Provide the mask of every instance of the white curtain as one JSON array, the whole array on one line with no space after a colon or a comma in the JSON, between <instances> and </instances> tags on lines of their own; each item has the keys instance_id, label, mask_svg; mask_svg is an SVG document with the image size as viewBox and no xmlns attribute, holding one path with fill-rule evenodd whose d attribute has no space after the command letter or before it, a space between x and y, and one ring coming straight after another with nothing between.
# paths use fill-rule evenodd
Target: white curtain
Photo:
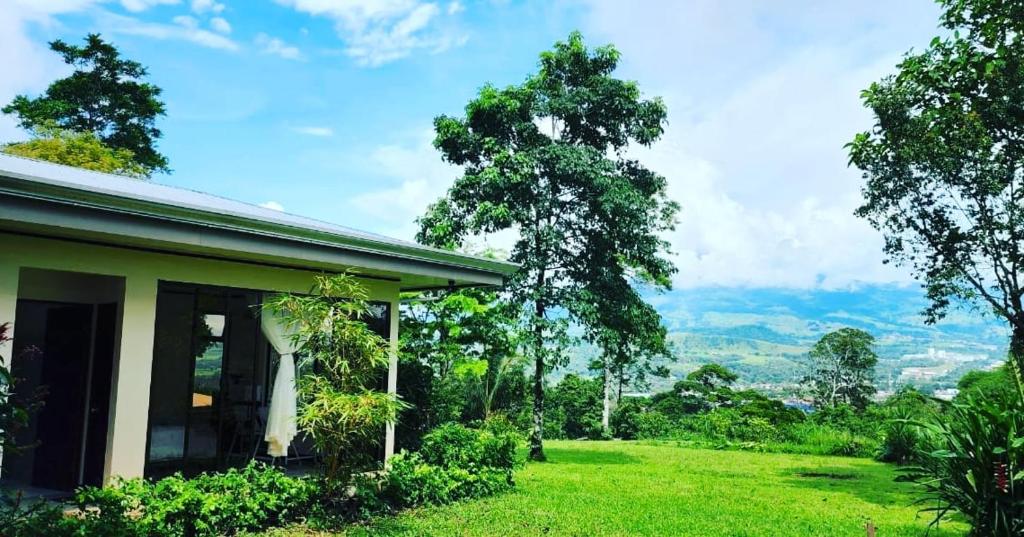
<instances>
[{"instance_id":1,"label":"white curtain","mask_svg":"<svg viewBox=\"0 0 1024 537\"><path fill-rule=\"evenodd\" d=\"M288 447L297 433L296 419L297 413L297 395L295 381L295 366L293 354L298 348L293 338L295 330L278 316L264 310L261 315L261 327L264 335L280 357L280 363L275 377L266 426L265 440L268 444L268 455L275 457L286 456Z\"/></svg>"}]
</instances>

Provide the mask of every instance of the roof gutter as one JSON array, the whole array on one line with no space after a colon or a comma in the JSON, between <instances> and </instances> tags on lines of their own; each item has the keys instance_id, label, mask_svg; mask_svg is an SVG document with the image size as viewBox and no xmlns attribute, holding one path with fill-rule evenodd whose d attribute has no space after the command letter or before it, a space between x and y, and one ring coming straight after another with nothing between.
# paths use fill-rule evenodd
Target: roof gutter
<instances>
[{"instance_id":1,"label":"roof gutter","mask_svg":"<svg viewBox=\"0 0 1024 537\"><path fill-rule=\"evenodd\" d=\"M519 264L466 255L418 245L407 245L336 233L225 214L211 212L173 205L88 191L40 182L30 182L31 189L24 188L26 181L19 179L16 174L0 175L0 193L18 197L116 212L130 215L163 219L178 222L326 246L420 262L494 273L507 277L518 270Z\"/></svg>"}]
</instances>

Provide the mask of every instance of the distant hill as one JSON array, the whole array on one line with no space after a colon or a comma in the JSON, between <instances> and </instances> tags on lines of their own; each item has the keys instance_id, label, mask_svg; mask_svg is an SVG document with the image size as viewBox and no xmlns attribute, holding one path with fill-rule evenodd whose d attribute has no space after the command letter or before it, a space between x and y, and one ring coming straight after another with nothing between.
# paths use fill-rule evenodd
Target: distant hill
<instances>
[{"instance_id":1,"label":"distant hill","mask_svg":"<svg viewBox=\"0 0 1024 537\"><path fill-rule=\"evenodd\" d=\"M920 314L926 303L920 288L888 285L865 285L849 290L809 290L762 288L708 288L677 290L647 297L662 315L676 350L677 360L668 364L674 378L655 382L654 390L663 389L703 363L719 362L739 372L744 383L769 391L790 391L800 376L800 362L814 342L826 332L847 326L865 330L874 335L878 343L876 350L881 357L876 377L879 389L888 390L907 383L927 390L952 386L967 370L988 368L1003 363L1009 334L1004 324L984 311L955 311L937 325L927 326ZM595 353L594 349L584 347L578 350L567 370L582 372Z\"/></svg>"}]
</instances>

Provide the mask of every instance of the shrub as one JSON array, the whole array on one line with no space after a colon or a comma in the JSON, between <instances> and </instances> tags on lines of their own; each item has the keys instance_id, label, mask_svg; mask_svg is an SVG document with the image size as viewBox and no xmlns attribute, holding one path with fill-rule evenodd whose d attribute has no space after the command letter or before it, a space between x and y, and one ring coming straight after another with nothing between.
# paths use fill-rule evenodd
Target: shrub
<instances>
[{"instance_id":1,"label":"shrub","mask_svg":"<svg viewBox=\"0 0 1024 537\"><path fill-rule=\"evenodd\" d=\"M876 408L883 423L879 431L881 438L881 446L876 458L881 461L906 464L912 461L923 448L926 435L918 423L935 419L939 416L942 410L942 403L928 397L913 389L905 389L898 392Z\"/></svg>"},{"instance_id":2,"label":"shrub","mask_svg":"<svg viewBox=\"0 0 1024 537\"><path fill-rule=\"evenodd\" d=\"M112 487L101 488L87 487L79 490L74 499L81 514L66 518L58 507L36 505L28 507L8 503L0 512L0 527L14 528L12 536L31 535L125 537L157 535L171 537L193 537L231 535L243 531L257 531L299 520L307 514L316 495L317 487L310 480L289 477L273 467L254 462L243 469L217 474L203 474L189 481L177 475L154 482L139 480L122 480Z\"/></svg>"},{"instance_id":3,"label":"shrub","mask_svg":"<svg viewBox=\"0 0 1024 537\"><path fill-rule=\"evenodd\" d=\"M673 425L667 416L657 411L648 411L636 415L635 420L635 438L640 439L655 439L664 438L669 437L673 429Z\"/></svg>"},{"instance_id":4,"label":"shrub","mask_svg":"<svg viewBox=\"0 0 1024 537\"><path fill-rule=\"evenodd\" d=\"M619 401L612 413L610 417L610 424L615 436L619 438L629 440L636 439L638 434L637 418L647 410L648 400L639 398L627 398Z\"/></svg>"},{"instance_id":5,"label":"shrub","mask_svg":"<svg viewBox=\"0 0 1024 537\"><path fill-rule=\"evenodd\" d=\"M876 439L855 434L849 431L829 425L824 425L808 421L788 427L784 432L785 444L781 450L798 453L861 457L872 457L878 449L879 444Z\"/></svg>"},{"instance_id":6,"label":"shrub","mask_svg":"<svg viewBox=\"0 0 1024 537\"><path fill-rule=\"evenodd\" d=\"M971 523L973 536L1009 537L1024 534L1024 467L1024 403L1017 394L1007 399L992 397L978 399L968 396L953 405L942 418L919 423L928 432L930 448L922 453L916 466L906 469L904 479L915 482L925 490L919 503L934 506L923 509L936 514L932 524L937 524L948 512L957 511Z\"/></svg>"},{"instance_id":7,"label":"shrub","mask_svg":"<svg viewBox=\"0 0 1024 537\"><path fill-rule=\"evenodd\" d=\"M35 537L39 536L66 537L74 536L75 528L72 521L68 521L59 507L55 504L43 501L26 502L18 495L10 495L5 492L0 497L0 526L3 537Z\"/></svg>"},{"instance_id":8,"label":"shrub","mask_svg":"<svg viewBox=\"0 0 1024 537\"><path fill-rule=\"evenodd\" d=\"M487 496L512 488L514 470L521 464L516 455L518 435L511 432L494 433L488 430L475 430L456 424L446 424L425 435L419 452L401 452L390 459L388 469L379 486L381 501L392 508L401 508L422 505L447 503L461 499ZM370 483L362 483L362 490L356 494L373 496L365 491Z\"/></svg>"}]
</instances>

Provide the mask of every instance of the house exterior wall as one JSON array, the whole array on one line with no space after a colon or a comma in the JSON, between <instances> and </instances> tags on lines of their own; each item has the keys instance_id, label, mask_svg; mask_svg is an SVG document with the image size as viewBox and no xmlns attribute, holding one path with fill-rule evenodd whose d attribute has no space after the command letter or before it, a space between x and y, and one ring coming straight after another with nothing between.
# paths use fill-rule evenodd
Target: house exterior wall
<instances>
[{"instance_id":1,"label":"house exterior wall","mask_svg":"<svg viewBox=\"0 0 1024 537\"><path fill-rule=\"evenodd\" d=\"M12 321L16 330L15 308L18 296L19 275L22 268L68 271L123 277L125 283L120 344L115 360L104 477L141 477L144 471L147 426L156 311L157 285L161 280L279 292L308 292L316 272L145 251L11 234L0 232L0 323ZM399 282L363 279L371 300L391 302L391 355L388 388L393 391L397 388L397 339ZM389 427L386 437L385 453L393 453L394 429ZM0 356L8 357L12 348L10 344L0 347Z\"/></svg>"}]
</instances>

